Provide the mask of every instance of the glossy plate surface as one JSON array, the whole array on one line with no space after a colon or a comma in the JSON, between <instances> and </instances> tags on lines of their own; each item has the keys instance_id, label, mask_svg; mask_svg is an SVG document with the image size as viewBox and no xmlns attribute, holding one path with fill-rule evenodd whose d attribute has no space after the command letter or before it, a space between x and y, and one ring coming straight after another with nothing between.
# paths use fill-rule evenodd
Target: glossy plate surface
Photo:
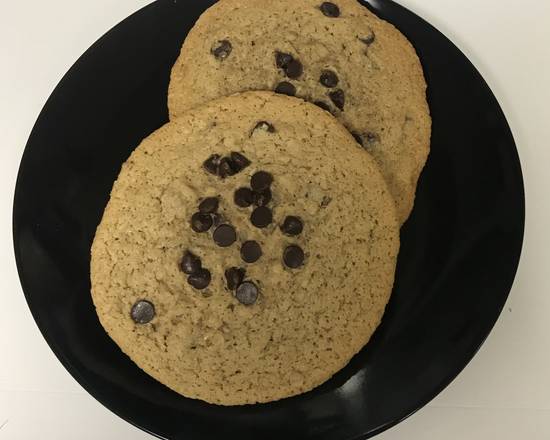
<instances>
[{"instance_id":1,"label":"glossy plate surface","mask_svg":"<svg viewBox=\"0 0 550 440\"><path fill-rule=\"evenodd\" d=\"M327 439L349 440L369 437L397 423L432 399L463 369L485 339L499 315L513 281L522 245L524 221L524 198L521 170L514 142L503 113L488 86L467 59L449 40L420 18L391 1L372 1L369 7L396 26L415 44L425 70L433 119L432 152L419 184L415 210L402 231L402 244L394 293L382 325L371 343L342 371L322 386L304 395L265 405L224 408L180 397L142 372L113 343L98 323L89 292L89 249L111 187L121 165L140 140L167 121L166 94L170 70L185 35L211 0L162 0L149 5L118 25L90 48L67 73L46 104L29 139L21 165L14 206L14 240L20 278L31 311L46 340L69 372L97 399L120 416L143 429L167 439Z\"/></svg>"}]
</instances>

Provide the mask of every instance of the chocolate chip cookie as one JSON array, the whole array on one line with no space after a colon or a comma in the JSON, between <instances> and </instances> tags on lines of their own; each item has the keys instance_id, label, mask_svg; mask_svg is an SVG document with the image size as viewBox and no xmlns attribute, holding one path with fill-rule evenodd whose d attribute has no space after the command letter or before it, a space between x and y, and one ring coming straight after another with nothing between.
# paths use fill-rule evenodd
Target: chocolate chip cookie
<instances>
[{"instance_id":1,"label":"chocolate chip cookie","mask_svg":"<svg viewBox=\"0 0 550 440\"><path fill-rule=\"evenodd\" d=\"M169 109L172 118L208 100L246 90L273 90L280 94L302 97L337 117L348 129L360 145L374 156L382 170L396 203L401 224L406 220L413 206L417 181L429 153L431 121L426 100L426 86L421 65L412 45L394 26L380 19L355 0L336 0L329 2L317 0L221 0L203 14L186 38L179 58L173 68L169 90Z\"/></svg>"},{"instance_id":2,"label":"chocolate chip cookie","mask_svg":"<svg viewBox=\"0 0 550 440\"><path fill-rule=\"evenodd\" d=\"M117 344L144 371L182 395L224 405L266 402L305 392L327 380L350 360L368 341L380 321L391 292L399 243L399 228L394 203L376 163L369 154L357 148L352 136L328 113L305 101L268 92L250 92L213 101L187 112L145 139L122 167L92 246L91 279L93 300L102 325Z\"/></svg>"}]
</instances>

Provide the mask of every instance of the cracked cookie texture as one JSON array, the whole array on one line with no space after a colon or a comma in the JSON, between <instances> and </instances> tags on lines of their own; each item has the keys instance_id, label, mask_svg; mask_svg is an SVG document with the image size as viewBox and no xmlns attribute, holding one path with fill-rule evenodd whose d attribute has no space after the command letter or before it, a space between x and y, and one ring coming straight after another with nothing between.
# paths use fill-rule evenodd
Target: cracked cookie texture
<instances>
[{"instance_id":1,"label":"cracked cookie texture","mask_svg":"<svg viewBox=\"0 0 550 440\"><path fill-rule=\"evenodd\" d=\"M169 89L169 110L172 118L211 99L249 90L272 90L300 97L314 103L330 112L343 123L356 139L377 161L395 200L400 222L404 223L413 208L417 182L429 152L431 129L431 120L426 99L426 85L421 64L413 46L393 25L380 19L356 0L334 0L330 2L315 0L221 0L203 14L186 38L179 58L173 67Z\"/></svg>"},{"instance_id":2,"label":"cracked cookie texture","mask_svg":"<svg viewBox=\"0 0 550 440\"><path fill-rule=\"evenodd\" d=\"M381 320L392 289L399 244L399 226L394 203L376 163L368 153L358 149L352 136L330 114L302 100L266 92L250 92L219 99L184 113L142 141L122 167L94 240L91 253L92 297L101 323L115 343L143 370L168 387L185 396L223 405L249 404L277 400L311 390L345 366L369 340ZM253 175L261 171L272 175L270 208L273 218L269 226L258 228L250 223L250 209L236 205L235 190L248 186ZM237 239L228 247L217 246L210 232L196 233L189 223L199 204L208 198L218 198L217 215L234 228ZM247 279L259 288L257 297L245 306L227 286L225 271L233 266L244 269ZM222 178L207 171L203 164L213 155L227 156L236 151L251 163L236 174ZM181 269L182 256L190 251L212 275L207 288L194 289ZM253 240L261 246L262 255L252 263L244 263L240 250L243 243ZM292 269L284 265L283 254L288 247L303 249L303 264ZM292 221L281 227L290 215L300 219L301 226L292 237L282 232L292 230ZM186 263L192 269L198 262L190 257ZM210 199L201 206L217 204Z\"/></svg>"}]
</instances>

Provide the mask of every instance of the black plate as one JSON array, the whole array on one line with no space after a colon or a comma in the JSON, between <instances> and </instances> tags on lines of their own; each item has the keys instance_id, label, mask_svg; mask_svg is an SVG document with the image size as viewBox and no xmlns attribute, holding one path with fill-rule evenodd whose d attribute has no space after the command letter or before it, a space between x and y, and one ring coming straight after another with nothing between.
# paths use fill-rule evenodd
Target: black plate
<instances>
[{"instance_id":1,"label":"black plate","mask_svg":"<svg viewBox=\"0 0 550 440\"><path fill-rule=\"evenodd\" d=\"M433 123L432 152L420 182L414 212L404 227L395 290L382 324L371 343L331 380L309 393L275 403L242 407L224 408L180 397L142 372L112 342L98 323L89 292L89 249L111 187L121 165L140 140L167 121L166 94L170 69L178 54L180 44L197 17L213 1L167 0L155 2L125 20L93 45L67 73L46 104L30 136L20 168L14 204L14 239L19 273L28 304L43 335L65 367L87 391L115 413L139 427L166 439L357 439L371 436L399 422L436 396L469 362L492 328L507 297L518 264L524 228L524 195L520 164L512 136L501 109L486 83L464 55L437 30L409 11L390 1L374 1L368 6L403 31L417 48L426 72Z\"/></svg>"}]
</instances>

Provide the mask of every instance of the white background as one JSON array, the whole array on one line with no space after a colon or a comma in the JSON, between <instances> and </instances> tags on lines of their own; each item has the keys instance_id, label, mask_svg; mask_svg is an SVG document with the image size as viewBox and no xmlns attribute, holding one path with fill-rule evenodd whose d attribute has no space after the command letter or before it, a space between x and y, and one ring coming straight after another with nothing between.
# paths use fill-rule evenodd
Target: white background
<instances>
[{"instance_id":1,"label":"white background","mask_svg":"<svg viewBox=\"0 0 550 440\"><path fill-rule=\"evenodd\" d=\"M454 41L469 57L490 84L505 111L516 139L524 170L527 199L527 226L522 260L511 296L496 327L479 353L465 371L439 396L426 407L397 427L377 437L381 440L421 440L550 439L550 266L550 188L546 177L550 171L550 2L546 0L400 0L403 4L429 21ZM115 416L89 396L68 374L50 351L33 321L20 288L12 250L11 215L13 192L19 161L32 126L51 91L75 60L100 36L131 13L147 4L148 0L36 0L16 1L0 0L0 292L0 440L149 439L153 438Z\"/></svg>"}]
</instances>

